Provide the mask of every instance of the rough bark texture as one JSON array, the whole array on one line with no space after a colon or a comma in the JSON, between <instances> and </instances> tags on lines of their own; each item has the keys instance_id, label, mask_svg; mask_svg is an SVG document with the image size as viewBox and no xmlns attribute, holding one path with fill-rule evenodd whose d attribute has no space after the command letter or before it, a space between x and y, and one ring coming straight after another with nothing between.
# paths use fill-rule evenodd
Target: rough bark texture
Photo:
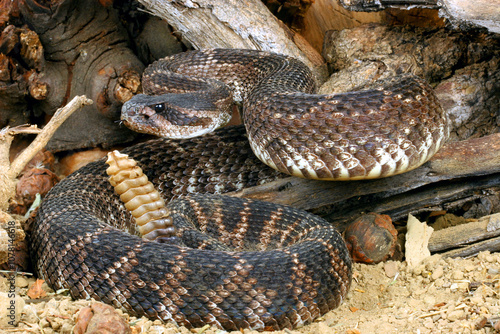
<instances>
[{"instance_id":1,"label":"rough bark texture","mask_svg":"<svg viewBox=\"0 0 500 334\"><path fill-rule=\"evenodd\" d=\"M351 90L368 85L377 80L410 72L423 77L436 86L437 95L452 121L452 129L451 140L462 140L469 137L477 137L498 132L500 128L500 114L497 107L500 102L500 68L499 64L500 48L500 40L498 36L480 31L465 33L443 29L438 29L403 27L390 27L378 25L368 25L351 29L327 32L323 54L334 73L320 91L326 93Z\"/></svg>"},{"instance_id":2,"label":"rough bark texture","mask_svg":"<svg viewBox=\"0 0 500 334\"><path fill-rule=\"evenodd\" d=\"M101 144L110 145L132 139L134 135L116 122L119 118L121 104L132 96L139 87L143 65L127 46L127 33L122 27L113 9L104 7L96 0L74 1L70 0L46 2L30 0L19 0L19 7L23 18L39 36L43 52L34 65L28 64L33 70L30 77L30 94L38 100L33 106L34 116L51 115L74 96L84 94L96 102L75 114L61 127L50 142L48 148L55 151L94 146Z\"/></svg>"},{"instance_id":3,"label":"rough bark texture","mask_svg":"<svg viewBox=\"0 0 500 334\"><path fill-rule=\"evenodd\" d=\"M417 6L427 8L439 8L438 0L381 0L377 1L369 0L340 0L343 6L348 9L354 11L378 11L383 10L387 8L401 8L406 9Z\"/></svg>"},{"instance_id":4,"label":"rough bark texture","mask_svg":"<svg viewBox=\"0 0 500 334\"><path fill-rule=\"evenodd\" d=\"M8 25L2 32L0 36L0 128L7 126L14 126L27 123L29 119L28 107L26 97L29 93L30 89L30 79L35 72L41 68L41 61L43 58L43 49L35 33L26 27L17 27L13 25ZM43 87L37 87L38 95L43 95L40 90L44 90ZM32 67L31 69L24 67L26 66Z\"/></svg>"},{"instance_id":5,"label":"rough bark texture","mask_svg":"<svg viewBox=\"0 0 500 334\"><path fill-rule=\"evenodd\" d=\"M369 0L340 0L340 3L346 8L353 11L367 11L367 12L383 10L389 8L397 8L408 9L416 7L423 8L440 9L440 15L450 21L454 26L463 30L473 29L479 27L485 27L491 32L500 33L500 13L498 10L498 2L485 0L472 1L452 0L381 0L377 1Z\"/></svg>"},{"instance_id":6,"label":"rough bark texture","mask_svg":"<svg viewBox=\"0 0 500 334\"><path fill-rule=\"evenodd\" d=\"M178 1L163 1L139 0L143 5L155 15L164 19L171 24L195 49L202 49L218 47L225 48L241 48L265 50L290 55L303 61L313 70L320 82L325 80L326 72L322 58L304 39L290 30L273 16L265 5L259 0L244 1L240 0L222 0L212 1L202 0L190 1L186 0Z\"/></svg>"},{"instance_id":7,"label":"rough bark texture","mask_svg":"<svg viewBox=\"0 0 500 334\"><path fill-rule=\"evenodd\" d=\"M496 251L500 251L500 214L496 214L486 216L472 222L442 229L433 233L429 241L429 250L432 252L447 251L444 255L453 257L462 256L470 256L476 254L480 251L488 250L492 252Z\"/></svg>"}]
</instances>

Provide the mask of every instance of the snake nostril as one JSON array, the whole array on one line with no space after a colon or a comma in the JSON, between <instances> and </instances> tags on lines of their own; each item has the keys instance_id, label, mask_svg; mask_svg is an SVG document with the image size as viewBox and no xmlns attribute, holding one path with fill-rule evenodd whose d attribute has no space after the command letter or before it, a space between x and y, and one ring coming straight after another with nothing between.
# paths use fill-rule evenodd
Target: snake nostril
<instances>
[{"instance_id":1,"label":"snake nostril","mask_svg":"<svg viewBox=\"0 0 500 334\"><path fill-rule=\"evenodd\" d=\"M154 108L147 106L144 107L139 109L137 113L137 115L145 120L149 120L150 118L156 114L156 105Z\"/></svg>"}]
</instances>

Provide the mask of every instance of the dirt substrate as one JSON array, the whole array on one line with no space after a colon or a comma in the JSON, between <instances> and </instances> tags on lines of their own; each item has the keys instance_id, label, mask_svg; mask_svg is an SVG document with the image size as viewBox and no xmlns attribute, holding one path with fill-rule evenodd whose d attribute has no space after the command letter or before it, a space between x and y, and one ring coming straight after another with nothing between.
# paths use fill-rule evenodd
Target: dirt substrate
<instances>
[{"instance_id":1,"label":"dirt substrate","mask_svg":"<svg viewBox=\"0 0 500 334\"><path fill-rule=\"evenodd\" d=\"M286 330L275 333L410 333L495 333L494 325L500 326L500 254L484 252L475 257L467 259L443 259L438 254L428 258L416 268L410 270L404 262L386 262L374 266L355 264L353 282L350 292L342 306L326 315L316 323L294 330ZM35 302L24 295L35 279L18 278L16 285L25 302L19 327L0 329L0 333L71 333L79 310L86 306L90 305L92 301L72 301L69 297L52 293L41 301ZM132 333L203 333L210 334L227 332L214 328L207 328L190 330L170 324L165 325L145 319L135 319L120 312L132 327ZM7 279L0 277L0 291L7 291ZM246 329L243 333L258 333Z\"/></svg>"}]
</instances>

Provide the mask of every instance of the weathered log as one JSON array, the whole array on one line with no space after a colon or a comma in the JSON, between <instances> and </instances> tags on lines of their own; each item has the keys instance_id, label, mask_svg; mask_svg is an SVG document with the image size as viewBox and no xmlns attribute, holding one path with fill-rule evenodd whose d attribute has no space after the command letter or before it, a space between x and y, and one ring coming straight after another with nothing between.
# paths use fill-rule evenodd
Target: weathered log
<instances>
[{"instance_id":1,"label":"weathered log","mask_svg":"<svg viewBox=\"0 0 500 334\"><path fill-rule=\"evenodd\" d=\"M454 250L448 251L442 254L442 256L447 257L463 257L465 258L477 255L480 252L487 251L492 252L496 252L500 251L500 237L493 238L474 243L465 247L456 249Z\"/></svg>"},{"instance_id":2,"label":"weathered log","mask_svg":"<svg viewBox=\"0 0 500 334\"><path fill-rule=\"evenodd\" d=\"M415 7L436 9L440 9L439 14L447 19L456 27L463 30L478 27L485 27L491 32L500 33L500 14L497 9L499 3L495 1L480 0L476 1L448 0L380 0L376 1L370 0L340 0L341 4L346 8L353 11L367 11L367 12L383 10L387 8L396 8L407 9Z\"/></svg>"},{"instance_id":3,"label":"weathered log","mask_svg":"<svg viewBox=\"0 0 500 334\"><path fill-rule=\"evenodd\" d=\"M442 256L457 257L464 257L471 256L485 250L494 251L500 251L500 213L486 216L476 221L435 231L433 233L429 241L429 249L432 253L446 251Z\"/></svg>"},{"instance_id":4,"label":"weathered log","mask_svg":"<svg viewBox=\"0 0 500 334\"><path fill-rule=\"evenodd\" d=\"M489 136L446 144L429 162L410 172L382 179L346 182L332 182L308 180L291 177L229 194L234 196L251 198L289 205L311 211L338 225L341 230L344 224L367 212L387 213L394 221L403 218L409 213L416 213L427 211L443 210L445 203L469 197L479 191L500 186L500 134L494 134Z\"/></svg>"},{"instance_id":5,"label":"weathered log","mask_svg":"<svg viewBox=\"0 0 500 334\"><path fill-rule=\"evenodd\" d=\"M383 10L387 8L397 8L408 9L412 7L418 6L419 7L436 9L440 7L437 0L381 0L377 1L369 0L340 0L341 4L346 8L353 11L378 11Z\"/></svg>"},{"instance_id":6,"label":"weathered log","mask_svg":"<svg viewBox=\"0 0 500 334\"><path fill-rule=\"evenodd\" d=\"M37 100L33 105L34 114L39 116L44 114L51 115L75 96L85 94L93 100L94 104L73 115L60 127L49 143L47 148L53 151L67 150L85 147L93 147L100 144L111 145L131 140L137 135L118 124L121 104L136 94L140 85L140 75L144 67L129 47L127 33L122 26L115 11L111 6L105 7L100 2L91 0L79 1L67 0L57 1L19 0L18 4L24 20L38 35L41 42L41 59L36 59L40 64L31 68L37 69L30 77L30 92ZM40 87L45 87L45 94L40 94Z\"/></svg>"},{"instance_id":7,"label":"weathered log","mask_svg":"<svg viewBox=\"0 0 500 334\"><path fill-rule=\"evenodd\" d=\"M317 51L303 38L289 29L272 15L268 8L259 0L238 1L220 0L213 1L201 0L163 1L139 0L153 14L165 20L175 28L176 32L182 34L183 39L187 40L197 49L202 49L218 47L225 48L241 48L267 50L292 56L301 60L311 68L320 82L325 81L327 73L324 61Z\"/></svg>"}]
</instances>

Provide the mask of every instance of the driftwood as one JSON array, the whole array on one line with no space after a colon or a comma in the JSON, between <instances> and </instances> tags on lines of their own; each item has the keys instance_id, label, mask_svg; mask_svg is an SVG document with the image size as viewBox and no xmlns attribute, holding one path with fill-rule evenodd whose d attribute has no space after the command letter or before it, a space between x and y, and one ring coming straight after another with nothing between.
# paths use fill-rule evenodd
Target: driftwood
<instances>
[{"instance_id":1,"label":"driftwood","mask_svg":"<svg viewBox=\"0 0 500 334\"><path fill-rule=\"evenodd\" d=\"M335 223L342 231L345 224L366 212L375 212L389 215L394 221L406 217L408 213L417 213L447 209L446 203L471 198L477 191L500 188L500 133L484 137L446 144L429 162L410 172L387 178L371 180L346 182L331 182L308 180L291 177L229 194L234 196L258 199L292 206L312 211Z\"/></svg>"},{"instance_id":2,"label":"driftwood","mask_svg":"<svg viewBox=\"0 0 500 334\"><path fill-rule=\"evenodd\" d=\"M21 173L23 169L30 161L47 143L58 129L75 111L94 102L85 96L76 96L65 106L57 110L50 121L41 130L34 126L22 126L11 128L5 128L0 130L0 269L5 268L11 243L15 246L14 256L15 258L14 262L7 264L7 269L14 271L20 268L26 268L28 256L26 244L24 241L25 235L21 225L10 215L2 211L8 208L10 198L14 198L16 191L17 176ZM15 158L11 163L9 159L9 153L12 142L16 134L28 134L37 134L37 136L30 145Z\"/></svg>"}]
</instances>

